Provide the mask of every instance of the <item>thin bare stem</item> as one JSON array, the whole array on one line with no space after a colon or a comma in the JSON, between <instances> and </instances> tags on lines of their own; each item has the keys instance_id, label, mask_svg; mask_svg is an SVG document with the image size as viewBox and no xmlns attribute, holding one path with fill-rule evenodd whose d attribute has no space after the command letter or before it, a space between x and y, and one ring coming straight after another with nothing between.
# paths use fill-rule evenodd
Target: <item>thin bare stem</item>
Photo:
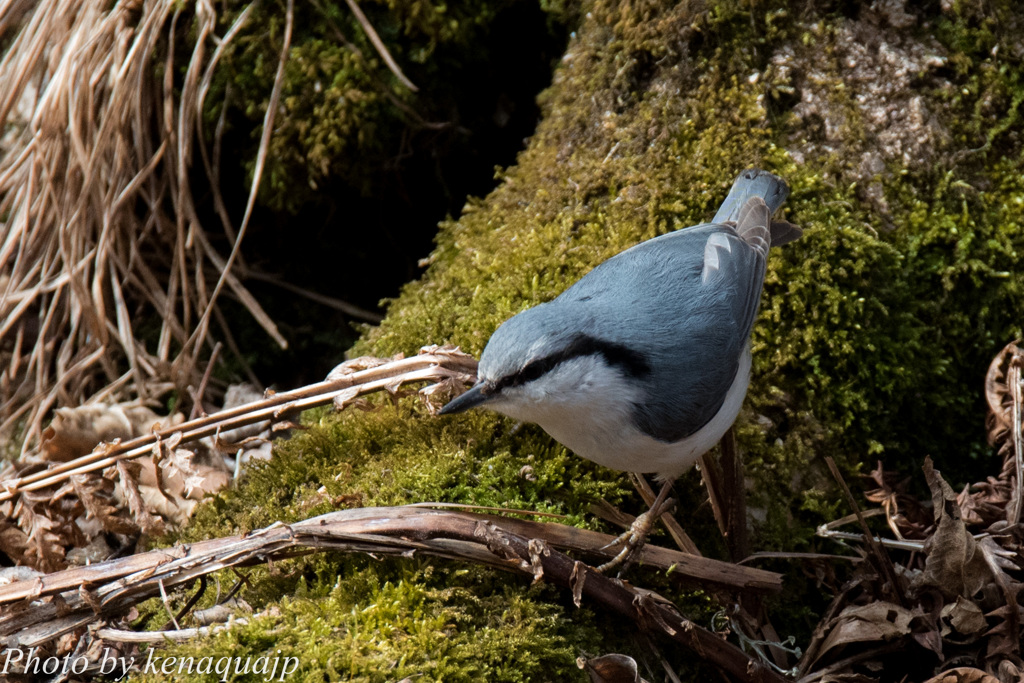
<instances>
[{"instance_id":1,"label":"thin bare stem","mask_svg":"<svg viewBox=\"0 0 1024 683\"><path fill-rule=\"evenodd\" d=\"M99 471L117 462L148 454L163 441L188 442L234 428L268 420L276 421L310 408L329 404L334 401L347 403L362 395L382 390L396 391L401 384L416 382L470 382L475 374L475 362L471 357L451 349L436 349L435 353L426 353L369 368L292 391L274 394L262 400L201 417L124 442L101 444L89 454L22 477L0 482L0 503L9 500L26 491L34 491L65 482L71 475Z\"/></svg>"}]
</instances>

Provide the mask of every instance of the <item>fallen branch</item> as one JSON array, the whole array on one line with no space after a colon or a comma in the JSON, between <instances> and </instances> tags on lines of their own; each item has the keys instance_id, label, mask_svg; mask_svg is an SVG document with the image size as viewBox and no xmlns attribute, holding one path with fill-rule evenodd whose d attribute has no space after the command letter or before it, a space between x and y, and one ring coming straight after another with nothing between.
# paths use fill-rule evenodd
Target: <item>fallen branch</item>
<instances>
[{"instance_id":1,"label":"fallen branch","mask_svg":"<svg viewBox=\"0 0 1024 683\"><path fill-rule=\"evenodd\" d=\"M290 525L277 524L244 536L227 537L133 555L0 586L0 605L45 597L80 589L94 591L104 604L121 595L110 596L103 592L116 582L122 589L161 581L169 588L226 567L250 564L298 547L402 554L414 551L458 559L467 559L467 549L444 542L447 536L468 522L499 523L507 532L541 540L555 547L585 554L591 558L609 558L616 553L603 547L615 537L605 534L555 523L545 523L464 512L428 509L421 504L391 508L358 508L334 512ZM673 576L716 588L765 593L778 592L782 586L780 574L706 558L652 545L644 545L640 561L647 566L672 571ZM9 637L8 616L0 617L0 637ZM487 564L505 565L490 558ZM479 552L468 553L478 559Z\"/></svg>"},{"instance_id":2,"label":"fallen branch","mask_svg":"<svg viewBox=\"0 0 1024 683\"><path fill-rule=\"evenodd\" d=\"M84 626L121 613L140 602L219 570L285 558L310 550L333 550L407 556L418 552L526 573L572 590L577 606L586 600L633 620L642 631L671 638L740 681L781 681L786 680L717 635L680 616L669 603L648 592L596 573L592 568L555 548L572 549L593 557L610 557L613 552L602 549L611 536L561 525L418 507L362 508L339 511L289 525L277 524L244 536L229 537L149 552L0 586L0 604L5 605L0 621L0 641L8 648L34 648ZM641 562L713 588L763 592L781 590L781 575L646 545Z\"/></svg>"}]
</instances>

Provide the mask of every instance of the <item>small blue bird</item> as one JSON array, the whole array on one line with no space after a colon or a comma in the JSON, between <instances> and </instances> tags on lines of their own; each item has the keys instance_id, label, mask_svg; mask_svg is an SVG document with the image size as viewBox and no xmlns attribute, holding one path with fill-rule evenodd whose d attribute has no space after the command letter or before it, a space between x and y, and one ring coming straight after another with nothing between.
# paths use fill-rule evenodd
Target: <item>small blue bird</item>
<instances>
[{"instance_id":1,"label":"small blue bird","mask_svg":"<svg viewBox=\"0 0 1024 683\"><path fill-rule=\"evenodd\" d=\"M537 423L554 438L580 456L613 469L660 475L666 482L649 514L637 519L620 556L601 569L612 567L637 549L660 514L672 481L719 441L737 417L749 384L751 361L749 339L759 306L769 248L797 239L803 232L792 224L771 219L790 193L784 180L760 169L741 172L711 223L694 226L643 242L603 262L555 299L522 312L503 323L489 340L479 362L478 384L443 407L441 414L454 414L480 405L519 420Z\"/></svg>"}]
</instances>

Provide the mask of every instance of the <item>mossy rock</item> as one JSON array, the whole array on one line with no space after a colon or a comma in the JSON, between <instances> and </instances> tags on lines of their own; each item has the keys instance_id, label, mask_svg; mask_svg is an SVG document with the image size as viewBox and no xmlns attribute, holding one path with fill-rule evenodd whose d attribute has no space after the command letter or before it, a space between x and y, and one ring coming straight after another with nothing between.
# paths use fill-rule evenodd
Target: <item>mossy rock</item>
<instances>
[{"instance_id":1,"label":"mossy rock","mask_svg":"<svg viewBox=\"0 0 1024 683\"><path fill-rule=\"evenodd\" d=\"M754 341L754 378L738 430L750 480L756 549L808 550L816 524L835 517L840 507L820 459L833 455L850 475L874 461L912 473L927 454L954 480L969 481L997 471L984 445L982 381L988 358L1021 330L1024 163L1020 154L1023 36L1012 2L988 3L989 15L959 3L919 6L900 3L746 3L712 0L679 4L591 2L543 100L544 119L517 164L499 173L499 188L442 226L428 271L391 303L384 323L366 334L353 353L385 356L447 341L477 354L503 319L553 297L598 263L636 242L709 219L738 171L756 165L783 175L793 187L786 216L806 229L804 239L773 253ZM420 680L585 680L572 661L577 654L621 651L649 661L649 651L598 611L579 610L556 591L530 588L526 580L444 562L321 558L289 562L283 579L258 571L251 598L260 607L279 602L275 615L200 648L307 652L301 680L395 680L422 673ZM483 413L437 420L411 399L371 411L308 415L309 430L278 449L274 460L256 469L233 491L201 507L184 537L201 538L317 514L342 505L371 505L438 500L561 512L574 524L597 525L587 506L600 497L639 512L623 476L573 457L538 430ZM823 597L794 576L786 609L774 608L779 633L808 635ZM707 553L721 550L694 473L678 485L687 528ZM683 601L689 616L706 625L715 607L707 595L691 594ZM475 655L429 658L442 633ZM696 681L697 657L673 649L668 659ZM683 597L643 570L634 578ZM512 651L524 653L518 666L498 666Z\"/></svg>"}]
</instances>

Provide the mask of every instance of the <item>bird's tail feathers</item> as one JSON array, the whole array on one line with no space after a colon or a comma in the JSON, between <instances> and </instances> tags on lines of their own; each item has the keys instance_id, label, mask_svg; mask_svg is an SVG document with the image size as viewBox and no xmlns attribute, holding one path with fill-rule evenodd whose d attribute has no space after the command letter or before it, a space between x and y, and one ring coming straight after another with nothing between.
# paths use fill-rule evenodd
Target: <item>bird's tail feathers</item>
<instances>
[{"instance_id":1,"label":"bird's tail feathers","mask_svg":"<svg viewBox=\"0 0 1024 683\"><path fill-rule=\"evenodd\" d=\"M798 239L802 234L802 228L786 221L770 221L769 209L764 200L759 197L755 196L750 198L742 208L735 226L737 234L749 244L766 255L769 247L777 247Z\"/></svg>"},{"instance_id":2,"label":"bird's tail feathers","mask_svg":"<svg viewBox=\"0 0 1024 683\"><path fill-rule=\"evenodd\" d=\"M770 210L765 201L760 196L751 196L741 208L736 224L736 232L740 238L760 253L765 259L772 242L772 236L770 230Z\"/></svg>"},{"instance_id":3,"label":"bird's tail feathers","mask_svg":"<svg viewBox=\"0 0 1024 683\"><path fill-rule=\"evenodd\" d=\"M793 241L801 237L803 233L802 228L786 221L774 221L770 223L771 247L778 247Z\"/></svg>"}]
</instances>

